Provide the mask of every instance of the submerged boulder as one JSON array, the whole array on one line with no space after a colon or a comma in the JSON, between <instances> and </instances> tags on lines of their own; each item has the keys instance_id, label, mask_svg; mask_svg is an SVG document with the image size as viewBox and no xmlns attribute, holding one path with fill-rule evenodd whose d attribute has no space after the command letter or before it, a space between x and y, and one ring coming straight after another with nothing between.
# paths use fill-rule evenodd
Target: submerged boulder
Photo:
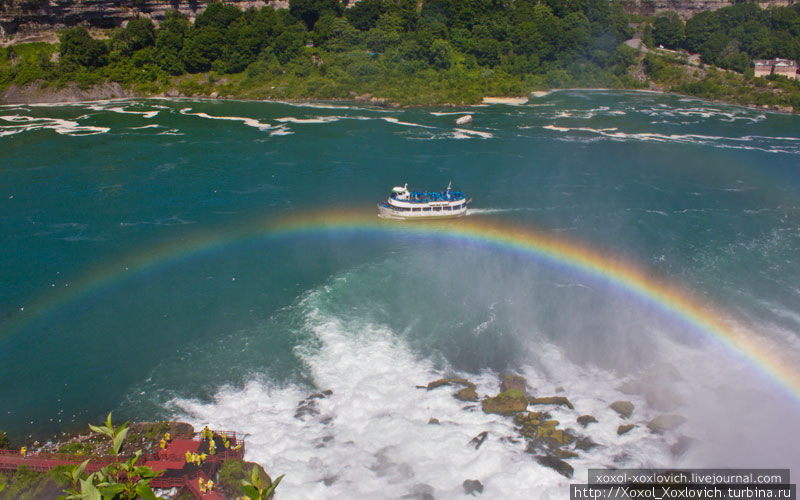
<instances>
[{"instance_id":1,"label":"submerged boulder","mask_svg":"<svg viewBox=\"0 0 800 500\"><path fill-rule=\"evenodd\" d=\"M560 405L568 407L570 409L574 409L574 407L570 401L566 397L560 396L553 396L551 397L529 398L529 404L534 405L543 405L547 404L554 405Z\"/></svg>"},{"instance_id":2,"label":"submerged boulder","mask_svg":"<svg viewBox=\"0 0 800 500\"><path fill-rule=\"evenodd\" d=\"M629 401L614 401L610 406L610 408L617 412L622 418L629 418L632 414L634 409L634 405Z\"/></svg>"},{"instance_id":3,"label":"submerged boulder","mask_svg":"<svg viewBox=\"0 0 800 500\"><path fill-rule=\"evenodd\" d=\"M482 494L484 487L479 480L468 480L463 481L462 485L464 489L465 494L468 495L475 496L475 494Z\"/></svg>"},{"instance_id":4,"label":"submerged boulder","mask_svg":"<svg viewBox=\"0 0 800 500\"><path fill-rule=\"evenodd\" d=\"M626 424L624 425L620 425L617 430L617 435L622 435L627 433L631 431L635 426L634 424Z\"/></svg>"},{"instance_id":5,"label":"submerged boulder","mask_svg":"<svg viewBox=\"0 0 800 500\"><path fill-rule=\"evenodd\" d=\"M678 415L669 414L665 415L661 415L651 420L647 425L651 432L659 434L675 429L687 421L685 417Z\"/></svg>"},{"instance_id":6,"label":"submerged boulder","mask_svg":"<svg viewBox=\"0 0 800 500\"><path fill-rule=\"evenodd\" d=\"M401 498L405 499L414 500L435 500L434 492L434 488L432 486L422 483L413 486L408 494L403 495Z\"/></svg>"},{"instance_id":7,"label":"submerged boulder","mask_svg":"<svg viewBox=\"0 0 800 500\"><path fill-rule=\"evenodd\" d=\"M577 438L575 445L575 449L585 451L589 451L600 445L596 444L590 437L586 436Z\"/></svg>"},{"instance_id":8,"label":"submerged boulder","mask_svg":"<svg viewBox=\"0 0 800 500\"><path fill-rule=\"evenodd\" d=\"M514 389L502 392L494 397L485 398L482 402L482 408L485 413L493 413L503 415L513 415L526 410L528 405L528 400L524 393Z\"/></svg>"},{"instance_id":9,"label":"submerged boulder","mask_svg":"<svg viewBox=\"0 0 800 500\"><path fill-rule=\"evenodd\" d=\"M597 423L598 421L594 416L590 415L582 415L577 418L577 422L583 427L587 427L590 423Z\"/></svg>"},{"instance_id":10,"label":"submerged boulder","mask_svg":"<svg viewBox=\"0 0 800 500\"><path fill-rule=\"evenodd\" d=\"M470 440L469 444L474 445L475 449L479 449L482 444L484 443L488 436L488 431L483 431Z\"/></svg>"},{"instance_id":11,"label":"submerged boulder","mask_svg":"<svg viewBox=\"0 0 800 500\"><path fill-rule=\"evenodd\" d=\"M574 471L573 467L563 460L553 455L539 455L535 457L539 464L551 468L561 474L568 478L572 478Z\"/></svg>"}]
</instances>

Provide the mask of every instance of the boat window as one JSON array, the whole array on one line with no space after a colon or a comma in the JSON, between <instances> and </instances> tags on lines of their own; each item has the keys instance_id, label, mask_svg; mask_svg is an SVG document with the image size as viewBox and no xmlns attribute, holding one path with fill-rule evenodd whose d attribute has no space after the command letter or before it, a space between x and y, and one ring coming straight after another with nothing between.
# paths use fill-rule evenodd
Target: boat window
<instances>
[{"instance_id":1,"label":"boat window","mask_svg":"<svg viewBox=\"0 0 800 500\"><path fill-rule=\"evenodd\" d=\"M441 211L441 207L440 207L436 206L438 207L433 207L433 211Z\"/></svg>"},{"instance_id":2,"label":"boat window","mask_svg":"<svg viewBox=\"0 0 800 500\"><path fill-rule=\"evenodd\" d=\"M420 210L420 208L419 207L415 207L411 210L415 212L421 211Z\"/></svg>"},{"instance_id":3,"label":"boat window","mask_svg":"<svg viewBox=\"0 0 800 500\"><path fill-rule=\"evenodd\" d=\"M427 211L427 212L431 211L431 207L425 207L424 206L423 211Z\"/></svg>"}]
</instances>

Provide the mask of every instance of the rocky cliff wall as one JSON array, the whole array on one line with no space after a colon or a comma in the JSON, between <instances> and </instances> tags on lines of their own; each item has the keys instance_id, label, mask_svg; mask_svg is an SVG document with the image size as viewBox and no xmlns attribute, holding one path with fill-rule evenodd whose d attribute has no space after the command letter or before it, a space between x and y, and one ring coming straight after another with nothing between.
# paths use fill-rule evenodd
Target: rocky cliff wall
<instances>
[{"instance_id":1,"label":"rocky cliff wall","mask_svg":"<svg viewBox=\"0 0 800 500\"><path fill-rule=\"evenodd\" d=\"M166 10L177 9L192 19L206 8L209 0L0 0L0 38L8 39L13 38L18 41L39 37L56 30L79 25L89 28L112 28L121 25L130 19L139 16L148 17L157 22L164 17ZM236 5L243 9L251 7L259 8L267 5L277 8L288 8L288 0L226 0L227 3Z\"/></svg>"},{"instance_id":2,"label":"rocky cliff wall","mask_svg":"<svg viewBox=\"0 0 800 500\"><path fill-rule=\"evenodd\" d=\"M687 19L700 12L708 10L715 10L732 5L734 2L731 0L622 0L623 5L627 13L646 16L652 16L665 11L676 11L683 19ZM796 0L764 0L757 3L763 8L771 6L788 6L794 4Z\"/></svg>"}]
</instances>

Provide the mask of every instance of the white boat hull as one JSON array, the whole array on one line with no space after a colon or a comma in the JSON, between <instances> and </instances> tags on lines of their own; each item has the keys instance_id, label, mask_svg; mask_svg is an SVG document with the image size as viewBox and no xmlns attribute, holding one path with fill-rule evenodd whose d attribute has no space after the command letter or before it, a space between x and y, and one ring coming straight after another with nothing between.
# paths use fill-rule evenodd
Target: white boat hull
<instances>
[{"instance_id":1,"label":"white boat hull","mask_svg":"<svg viewBox=\"0 0 800 500\"><path fill-rule=\"evenodd\" d=\"M453 210L438 210L402 211L397 210L383 204L378 204L378 215L382 218L408 220L419 220L442 219L455 218L465 216L467 212L466 204L461 208Z\"/></svg>"}]
</instances>

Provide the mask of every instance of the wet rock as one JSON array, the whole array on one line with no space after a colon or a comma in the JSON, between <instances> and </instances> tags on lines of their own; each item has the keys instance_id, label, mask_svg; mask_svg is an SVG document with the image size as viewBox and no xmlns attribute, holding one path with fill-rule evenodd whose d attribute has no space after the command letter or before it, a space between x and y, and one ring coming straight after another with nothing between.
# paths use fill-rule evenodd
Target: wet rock
<instances>
[{"instance_id":1,"label":"wet rock","mask_svg":"<svg viewBox=\"0 0 800 500\"><path fill-rule=\"evenodd\" d=\"M528 400L524 393L514 389L502 392L495 397L487 398L482 401L482 408L485 413L492 413L504 415L513 415L526 410L528 405Z\"/></svg>"},{"instance_id":2,"label":"wet rock","mask_svg":"<svg viewBox=\"0 0 800 500\"><path fill-rule=\"evenodd\" d=\"M325 477L322 481L325 486L331 486L338 478L335 476L330 476L329 477Z\"/></svg>"},{"instance_id":3,"label":"wet rock","mask_svg":"<svg viewBox=\"0 0 800 500\"><path fill-rule=\"evenodd\" d=\"M566 459L578 457L579 456L576 452L560 449L556 449L553 453L555 456L561 459Z\"/></svg>"},{"instance_id":4,"label":"wet rock","mask_svg":"<svg viewBox=\"0 0 800 500\"><path fill-rule=\"evenodd\" d=\"M622 418L629 418L632 414L634 409L634 405L629 401L614 401L610 406L610 408L617 412Z\"/></svg>"},{"instance_id":5,"label":"wet rock","mask_svg":"<svg viewBox=\"0 0 800 500\"><path fill-rule=\"evenodd\" d=\"M331 390L325 390L325 391L314 393L310 395L307 399L322 399L332 395L333 391Z\"/></svg>"},{"instance_id":6,"label":"wet rock","mask_svg":"<svg viewBox=\"0 0 800 500\"><path fill-rule=\"evenodd\" d=\"M468 480L463 481L462 485L464 489L465 494L473 496L476 496L476 494L482 494L484 487L479 480Z\"/></svg>"},{"instance_id":7,"label":"wet rock","mask_svg":"<svg viewBox=\"0 0 800 500\"><path fill-rule=\"evenodd\" d=\"M469 444L474 445L475 449L479 449L482 444L484 443L488 436L488 431L483 431L476 436L470 440Z\"/></svg>"},{"instance_id":8,"label":"wet rock","mask_svg":"<svg viewBox=\"0 0 800 500\"><path fill-rule=\"evenodd\" d=\"M473 383L463 378L456 377L454 378L444 378L433 381L427 384L426 389L431 390L443 386L447 386L455 384L462 385L474 389L477 387Z\"/></svg>"},{"instance_id":9,"label":"wet rock","mask_svg":"<svg viewBox=\"0 0 800 500\"><path fill-rule=\"evenodd\" d=\"M436 418L430 418L428 422L428 425L440 425L440 421Z\"/></svg>"},{"instance_id":10,"label":"wet rock","mask_svg":"<svg viewBox=\"0 0 800 500\"><path fill-rule=\"evenodd\" d=\"M566 397L560 396L553 396L551 397L529 398L529 404L534 405L543 405L547 404L554 405L560 405L568 407L570 409L574 409L574 407L570 401Z\"/></svg>"},{"instance_id":11,"label":"wet rock","mask_svg":"<svg viewBox=\"0 0 800 500\"><path fill-rule=\"evenodd\" d=\"M400 497L404 499L417 500L435 500L434 492L434 488L429 485L425 484L417 484L412 487L411 491L407 494Z\"/></svg>"},{"instance_id":12,"label":"wet rock","mask_svg":"<svg viewBox=\"0 0 800 500\"><path fill-rule=\"evenodd\" d=\"M695 441L694 439L684 435L683 435L678 438L678 440L669 448L673 456L678 457L686 453Z\"/></svg>"},{"instance_id":13,"label":"wet rock","mask_svg":"<svg viewBox=\"0 0 800 500\"><path fill-rule=\"evenodd\" d=\"M555 388L555 392L557 393L561 393L565 392L565 390L563 386L559 386Z\"/></svg>"},{"instance_id":14,"label":"wet rock","mask_svg":"<svg viewBox=\"0 0 800 500\"><path fill-rule=\"evenodd\" d=\"M530 440L527 452L534 453L541 449L546 448L552 450L573 442L576 438L567 431L562 429L558 429L559 422L556 420L546 420L543 418L546 414L542 412L535 412L515 417L515 423L520 426L519 431L522 435Z\"/></svg>"},{"instance_id":15,"label":"wet rock","mask_svg":"<svg viewBox=\"0 0 800 500\"><path fill-rule=\"evenodd\" d=\"M635 426L634 424L626 424L624 425L620 425L617 430L617 435L622 435L627 433L631 431Z\"/></svg>"},{"instance_id":16,"label":"wet rock","mask_svg":"<svg viewBox=\"0 0 800 500\"><path fill-rule=\"evenodd\" d=\"M598 422L596 418L594 416L590 415L582 415L577 418L577 421L581 426L585 428L591 423L596 423Z\"/></svg>"},{"instance_id":17,"label":"wet rock","mask_svg":"<svg viewBox=\"0 0 800 500\"><path fill-rule=\"evenodd\" d=\"M513 389L517 390L523 393L527 393L527 383L525 378L520 376L512 375L504 375L500 387L500 391L503 392Z\"/></svg>"},{"instance_id":18,"label":"wet rock","mask_svg":"<svg viewBox=\"0 0 800 500\"><path fill-rule=\"evenodd\" d=\"M465 387L456 392L454 397L462 401L473 402L477 402L479 398L478 394L473 387Z\"/></svg>"},{"instance_id":19,"label":"wet rock","mask_svg":"<svg viewBox=\"0 0 800 500\"><path fill-rule=\"evenodd\" d=\"M298 403L294 417L297 419L302 419L308 416L315 416L320 414L315 400L309 399L304 399Z\"/></svg>"},{"instance_id":20,"label":"wet rock","mask_svg":"<svg viewBox=\"0 0 800 500\"><path fill-rule=\"evenodd\" d=\"M577 438L575 445L575 449L578 449L584 451L589 451L600 445L596 444L590 437L583 437Z\"/></svg>"},{"instance_id":21,"label":"wet rock","mask_svg":"<svg viewBox=\"0 0 800 500\"><path fill-rule=\"evenodd\" d=\"M539 464L553 469L568 478L572 478L574 471L573 467L563 460L553 455L540 455L535 457Z\"/></svg>"},{"instance_id":22,"label":"wet rock","mask_svg":"<svg viewBox=\"0 0 800 500\"><path fill-rule=\"evenodd\" d=\"M685 417L679 415L670 414L666 415L661 415L651 420L647 425L651 432L659 434L675 429L687 421Z\"/></svg>"}]
</instances>

